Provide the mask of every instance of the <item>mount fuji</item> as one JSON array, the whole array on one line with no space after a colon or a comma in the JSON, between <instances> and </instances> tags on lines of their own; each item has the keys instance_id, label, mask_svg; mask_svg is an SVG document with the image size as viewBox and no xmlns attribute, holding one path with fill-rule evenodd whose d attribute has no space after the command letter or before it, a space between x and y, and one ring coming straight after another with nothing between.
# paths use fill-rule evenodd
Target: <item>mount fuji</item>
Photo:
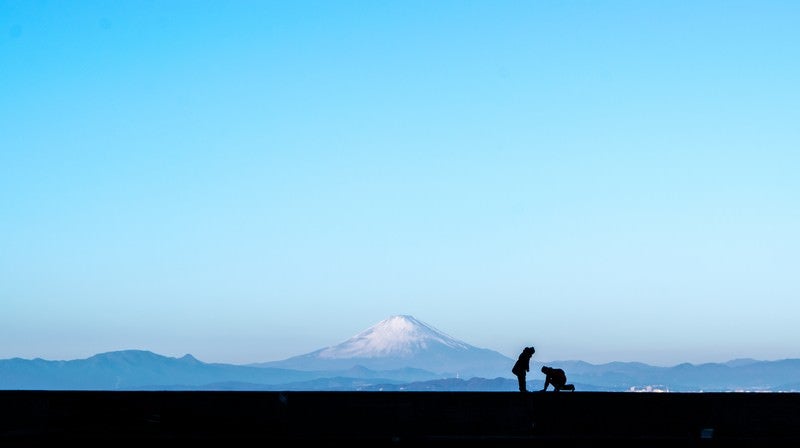
<instances>
[{"instance_id":1,"label":"mount fuji","mask_svg":"<svg viewBox=\"0 0 800 448\"><path fill-rule=\"evenodd\" d=\"M203 362L188 354L180 358L173 358L142 350L127 350L103 353L84 359L58 361L39 359L0 359L0 390L272 390L489 391L517 391L517 383L510 371L515 361L493 350L478 348L453 338L408 315L396 315L384 320L340 344L280 361L246 365L238 365ZM598 365L577 361L552 361L568 373L570 382L583 391L663 391L690 392L707 391L800 392L800 359L765 361L747 359L694 365L685 363L670 367L657 367L635 362L614 362ZM544 379L535 377L531 379L535 383Z\"/></svg>"},{"instance_id":2,"label":"mount fuji","mask_svg":"<svg viewBox=\"0 0 800 448\"><path fill-rule=\"evenodd\" d=\"M284 360L254 364L255 367L270 367L308 371L351 369L358 366L374 370L421 369L446 377L458 377L462 378L481 377L486 378L509 377L514 360L496 351L476 347L456 339L409 315L394 315L380 322L340 344L323 348L309 353L288 358Z\"/></svg>"}]
</instances>

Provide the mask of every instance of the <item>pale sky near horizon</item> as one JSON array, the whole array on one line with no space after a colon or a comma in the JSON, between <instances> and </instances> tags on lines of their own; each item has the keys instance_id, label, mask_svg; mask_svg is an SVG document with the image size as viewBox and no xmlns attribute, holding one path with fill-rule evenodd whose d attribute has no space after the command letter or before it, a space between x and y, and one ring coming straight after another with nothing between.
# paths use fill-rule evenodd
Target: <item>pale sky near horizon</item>
<instances>
[{"instance_id":1,"label":"pale sky near horizon","mask_svg":"<svg viewBox=\"0 0 800 448\"><path fill-rule=\"evenodd\" d=\"M240 364L278 360L337 344L394 314L408 314L468 344L498 351L514 359L525 345L536 346L535 360L636 361L665 366L749 358L768 360L800 357L800 2L792 1L72 1L0 1L0 358L76 359L114 350L141 349L172 357L190 353L202 361Z\"/></svg>"}]
</instances>

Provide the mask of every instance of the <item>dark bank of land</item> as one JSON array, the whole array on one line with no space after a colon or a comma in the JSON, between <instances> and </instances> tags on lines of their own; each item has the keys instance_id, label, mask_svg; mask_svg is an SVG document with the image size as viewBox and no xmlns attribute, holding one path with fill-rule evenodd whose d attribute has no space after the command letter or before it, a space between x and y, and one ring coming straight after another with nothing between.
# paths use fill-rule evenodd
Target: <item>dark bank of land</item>
<instances>
[{"instance_id":1,"label":"dark bank of land","mask_svg":"<svg viewBox=\"0 0 800 448\"><path fill-rule=\"evenodd\" d=\"M149 446L191 442L214 442L227 445L292 446L302 445L424 446L595 446L599 443L614 446L717 446L800 446L800 393L646 393L596 392L209 392L0 391L0 446L54 445L68 443L107 445L113 443L131 442Z\"/></svg>"}]
</instances>

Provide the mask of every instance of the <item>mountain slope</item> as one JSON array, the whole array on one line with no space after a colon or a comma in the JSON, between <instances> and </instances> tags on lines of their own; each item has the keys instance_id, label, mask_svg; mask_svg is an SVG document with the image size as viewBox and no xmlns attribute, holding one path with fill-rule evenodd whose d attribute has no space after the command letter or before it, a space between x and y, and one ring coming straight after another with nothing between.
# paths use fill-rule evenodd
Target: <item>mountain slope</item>
<instances>
[{"instance_id":1,"label":"mountain slope","mask_svg":"<svg viewBox=\"0 0 800 448\"><path fill-rule=\"evenodd\" d=\"M275 367L308 371L345 369L360 365L373 370L388 370L410 367L434 372L444 377L454 377L469 378L476 376L487 378L511 377L510 371L514 361L498 352L473 346L450 336L408 315L394 315L337 345L331 346L280 361L252 364L261 367Z\"/></svg>"},{"instance_id":2,"label":"mountain slope","mask_svg":"<svg viewBox=\"0 0 800 448\"><path fill-rule=\"evenodd\" d=\"M141 350L125 350L99 354L86 359L63 361L52 361L40 359L29 360L18 358L0 360L0 389L11 390L246 390L277 390L290 387L300 389L306 384L318 390L325 388L327 378L347 378L339 382L353 389L382 382L401 383L434 379L439 376L423 370L410 368L382 371L374 371L361 367L335 371L304 371L279 368L266 368L226 364L204 363L189 355L178 358L168 357Z\"/></svg>"},{"instance_id":3,"label":"mountain slope","mask_svg":"<svg viewBox=\"0 0 800 448\"><path fill-rule=\"evenodd\" d=\"M266 384L319 378L320 373L292 371L278 368L269 369L223 364L204 363L189 355L178 358L166 357L144 350L125 350L98 354L86 359L63 361L51 361L40 359L28 360L17 358L0 361L0 388L8 389L93 390L118 390L146 388L158 389L160 385L176 385L197 386L220 381L242 381Z\"/></svg>"}]
</instances>

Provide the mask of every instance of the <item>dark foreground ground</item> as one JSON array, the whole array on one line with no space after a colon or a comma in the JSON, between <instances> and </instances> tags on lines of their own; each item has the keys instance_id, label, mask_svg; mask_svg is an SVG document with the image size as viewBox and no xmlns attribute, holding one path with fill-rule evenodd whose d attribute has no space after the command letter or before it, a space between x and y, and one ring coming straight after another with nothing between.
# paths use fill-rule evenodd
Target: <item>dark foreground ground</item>
<instances>
[{"instance_id":1,"label":"dark foreground ground","mask_svg":"<svg viewBox=\"0 0 800 448\"><path fill-rule=\"evenodd\" d=\"M211 442L220 446L525 446L529 447L592 446L692 447L763 446L800 447L800 393L687 393L537 392L524 394L517 392L95 392L73 391L0 391L0 447L39 445L43 446L80 445L111 446L115 445L163 446Z\"/></svg>"}]
</instances>

